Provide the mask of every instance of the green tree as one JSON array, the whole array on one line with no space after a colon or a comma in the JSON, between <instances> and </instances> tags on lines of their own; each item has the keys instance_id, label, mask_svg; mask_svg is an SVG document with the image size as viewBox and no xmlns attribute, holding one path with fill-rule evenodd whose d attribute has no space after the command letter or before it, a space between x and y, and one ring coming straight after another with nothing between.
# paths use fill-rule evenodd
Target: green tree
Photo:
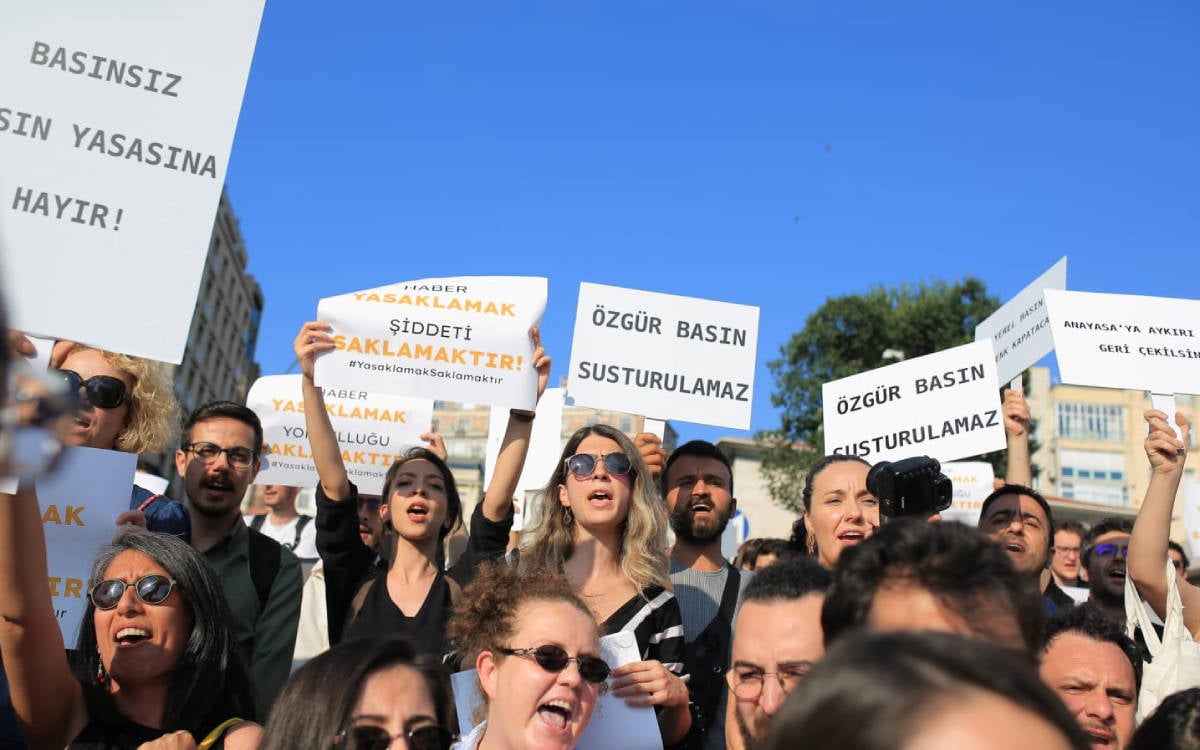
<instances>
[{"instance_id":1,"label":"green tree","mask_svg":"<svg viewBox=\"0 0 1200 750\"><path fill-rule=\"evenodd\" d=\"M829 298L781 350L782 357L768 364L776 381L771 403L782 410L780 428L757 435L763 449L762 470L775 503L800 512L804 472L810 464L824 454L822 384L892 363L897 358L913 358L974 341L974 328L999 307L997 299L988 295L984 282L970 276L954 283L939 281L894 287L876 286L866 293Z\"/></svg>"}]
</instances>

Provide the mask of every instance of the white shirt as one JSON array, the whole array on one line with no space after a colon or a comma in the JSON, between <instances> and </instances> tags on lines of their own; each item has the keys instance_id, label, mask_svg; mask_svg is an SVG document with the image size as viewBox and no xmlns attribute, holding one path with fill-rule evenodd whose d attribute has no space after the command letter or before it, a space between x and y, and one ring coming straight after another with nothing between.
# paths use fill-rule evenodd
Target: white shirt
<instances>
[{"instance_id":1,"label":"white shirt","mask_svg":"<svg viewBox=\"0 0 1200 750\"><path fill-rule=\"evenodd\" d=\"M258 530L263 534L292 550L296 557L303 561L313 561L319 557L315 543L315 519L310 518L301 532L299 544L293 549L296 539L295 529L300 517L298 516L286 524L277 526L273 524L271 516L268 512ZM247 526L251 525L255 516L249 514L243 518Z\"/></svg>"}]
</instances>

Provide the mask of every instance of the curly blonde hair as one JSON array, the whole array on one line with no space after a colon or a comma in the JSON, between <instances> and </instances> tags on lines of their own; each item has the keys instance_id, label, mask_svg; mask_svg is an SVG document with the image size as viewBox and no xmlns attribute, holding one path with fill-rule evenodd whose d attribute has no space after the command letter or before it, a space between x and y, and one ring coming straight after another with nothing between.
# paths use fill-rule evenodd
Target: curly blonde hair
<instances>
[{"instance_id":1,"label":"curly blonde hair","mask_svg":"<svg viewBox=\"0 0 1200 750\"><path fill-rule=\"evenodd\" d=\"M171 367L165 363L77 344L68 355L84 351L96 351L113 367L129 376L134 382L128 400L129 408L125 426L117 437L114 447L118 450L136 454L161 452L171 446L177 434L181 411L175 392Z\"/></svg>"},{"instance_id":2,"label":"curly blonde hair","mask_svg":"<svg viewBox=\"0 0 1200 750\"><path fill-rule=\"evenodd\" d=\"M627 519L623 522L619 556L621 570L641 592L655 584L671 591L667 543L667 513L656 483L652 481L647 467L639 451L624 433L608 425L597 424L582 427L568 440L555 471L538 496L542 511L536 523L522 533L520 549L520 564L523 569L547 568L558 570L574 551L575 523L564 518L558 498L558 487L567 481L566 459L575 454L581 442L589 435L597 435L616 441L633 466L631 501Z\"/></svg>"}]
</instances>

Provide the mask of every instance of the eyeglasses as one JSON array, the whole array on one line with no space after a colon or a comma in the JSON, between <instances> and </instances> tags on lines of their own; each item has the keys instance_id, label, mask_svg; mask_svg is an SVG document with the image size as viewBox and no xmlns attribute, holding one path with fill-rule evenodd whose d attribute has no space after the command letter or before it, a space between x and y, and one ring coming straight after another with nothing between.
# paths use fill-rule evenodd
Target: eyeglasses
<instances>
[{"instance_id":1,"label":"eyeglasses","mask_svg":"<svg viewBox=\"0 0 1200 750\"><path fill-rule=\"evenodd\" d=\"M1184 571L1184 564L1182 560L1172 559L1171 558L1171 562L1177 571Z\"/></svg>"},{"instance_id":2,"label":"eyeglasses","mask_svg":"<svg viewBox=\"0 0 1200 750\"><path fill-rule=\"evenodd\" d=\"M190 452L206 464L211 464L223 453L227 454L229 466L241 469L248 468L254 461L257 456L255 452L248 448L240 446L229 448L224 448L208 442L198 442L183 446L183 450Z\"/></svg>"},{"instance_id":3,"label":"eyeglasses","mask_svg":"<svg viewBox=\"0 0 1200 750\"><path fill-rule=\"evenodd\" d=\"M600 684L606 681L611 671L610 667L600 658L593 656L569 656L565 650L558 646L548 644L534 648L516 649L500 648L494 649L503 654L517 656L535 661L541 668L550 673L559 673L566 669L570 662L576 662L582 679L592 683Z\"/></svg>"},{"instance_id":4,"label":"eyeglasses","mask_svg":"<svg viewBox=\"0 0 1200 750\"><path fill-rule=\"evenodd\" d=\"M1080 547L1065 547L1056 545L1051 549L1060 554L1066 556L1079 556L1081 551Z\"/></svg>"},{"instance_id":5,"label":"eyeglasses","mask_svg":"<svg viewBox=\"0 0 1200 750\"><path fill-rule=\"evenodd\" d=\"M127 588L133 587L136 595L144 604L158 605L164 602L178 583L174 580L160 574L152 574L143 577L132 583L128 583L119 579L104 579L91 588L89 596L95 607L100 610L112 610L119 604Z\"/></svg>"},{"instance_id":6,"label":"eyeglasses","mask_svg":"<svg viewBox=\"0 0 1200 750\"><path fill-rule=\"evenodd\" d=\"M1099 556L1105 558L1111 558L1115 557L1119 554L1124 557L1127 557L1129 548L1128 545L1104 544L1095 545L1094 553Z\"/></svg>"},{"instance_id":7,"label":"eyeglasses","mask_svg":"<svg viewBox=\"0 0 1200 750\"><path fill-rule=\"evenodd\" d=\"M623 476L631 474L633 470L631 460L623 453L615 452L598 456L589 454L576 454L566 459L565 464L568 471L578 479L583 479L589 477L595 472L597 461L602 460L607 472L616 476Z\"/></svg>"},{"instance_id":8,"label":"eyeglasses","mask_svg":"<svg viewBox=\"0 0 1200 750\"><path fill-rule=\"evenodd\" d=\"M783 693L789 694L808 673L811 668L810 664L793 666L776 672L767 672L756 670L751 670L742 672L734 671L730 672L728 679L731 688L736 698L740 700L750 702L757 701L762 694L767 677L774 677Z\"/></svg>"},{"instance_id":9,"label":"eyeglasses","mask_svg":"<svg viewBox=\"0 0 1200 750\"><path fill-rule=\"evenodd\" d=\"M426 724L393 736L381 726L365 725L352 726L335 736L332 744L336 747L352 750L388 750L393 740L403 738L410 750L449 750L453 737L452 733L440 725Z\"/></svg>"},{"instance_id":10,"label":"eyeglasses","mask_svg":"<svg viewBox=\"0 0 1200 750\"><path fill-rule=\"evenodd\" d=\"M102 375L93 376L85 380L76 372L64 369L54 371L66 382L68 390L72 393L79 393L80 387L84 389L87 402L96 407L107 410L116 409L125 402L128 395L127 387L123 381L115 377Z\"/></svg>"}]
</instances>

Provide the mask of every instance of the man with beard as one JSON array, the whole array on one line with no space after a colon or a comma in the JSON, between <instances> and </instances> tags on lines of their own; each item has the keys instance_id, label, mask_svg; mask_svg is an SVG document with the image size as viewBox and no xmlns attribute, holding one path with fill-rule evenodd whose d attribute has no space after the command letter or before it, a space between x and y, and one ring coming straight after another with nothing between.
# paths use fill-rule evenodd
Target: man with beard
<instances>
[{"instance_id":1,"label":"man with beard","mask_svg":"<svg viewBox=\"0 0 1200 750\"><path fill-rule=\"evenodd\" d=\"M978 529L1001 545L1019 572L1025 577L1028 584L1042 594L1045 612L1048 616L1061 609L1073 606L1074 601L1054 583L1053 577L1046 570L1052 542L1053 517L1048 503L1042 495L1029 487L1013 484L1006 484L993 492L983 501Z\"/></svg>"},{"instance_id":2,"label":"man with beard","mask_svg":"<svg viewBox=\"0 0 1200 750\"><path fill-rule=\"evenodd\" d=\"M679 447L667 459L663 473L663 491L676 540L670 557L670 575L682 613L685 638L685 672L691 676L689 687L693 717L689 748L724 748L724 722L726 691L722 676L729 665L732 623L741 593L752 574L735 568L722 557L721 536L736 509L731 466L727 457L713 444L696 439ZM642 453L647 453L646 436L641 436Z\"/></svg>"},{"instance_id":3,"label":"man with beard","mask_svg":"<svg viewBox=\"0 0 1200 750\"><path fill-rule=\"evenodd\" d=\"M242 500L261 465L259 452L263 443L262 426L255 412L234 402L218 401L203 405L190 415L184 425L181 448L176 453L176 468L183 478L192 516L192 542L221 576L225 595L233 615L240 651L254 682L258 720L265 719L274 699L290 672L301 599L301 568L291 551L243 523L240 510Z\"/></svg>"},{"instance_id":4,"label":"man with beard","mask_svg":"<svg viewBox=\"0 0 1200 750\"><path fill-rule=\"evenodd\" d=\"M1108 517L1093 525L1085 538L1083 562L1086 569L1090 586L1089 603L1124 629L1126 622L1126 617L1124 600L1127 556L1133 524L1131 520L1119 517Z\"/></svg>"}]
</instances>

